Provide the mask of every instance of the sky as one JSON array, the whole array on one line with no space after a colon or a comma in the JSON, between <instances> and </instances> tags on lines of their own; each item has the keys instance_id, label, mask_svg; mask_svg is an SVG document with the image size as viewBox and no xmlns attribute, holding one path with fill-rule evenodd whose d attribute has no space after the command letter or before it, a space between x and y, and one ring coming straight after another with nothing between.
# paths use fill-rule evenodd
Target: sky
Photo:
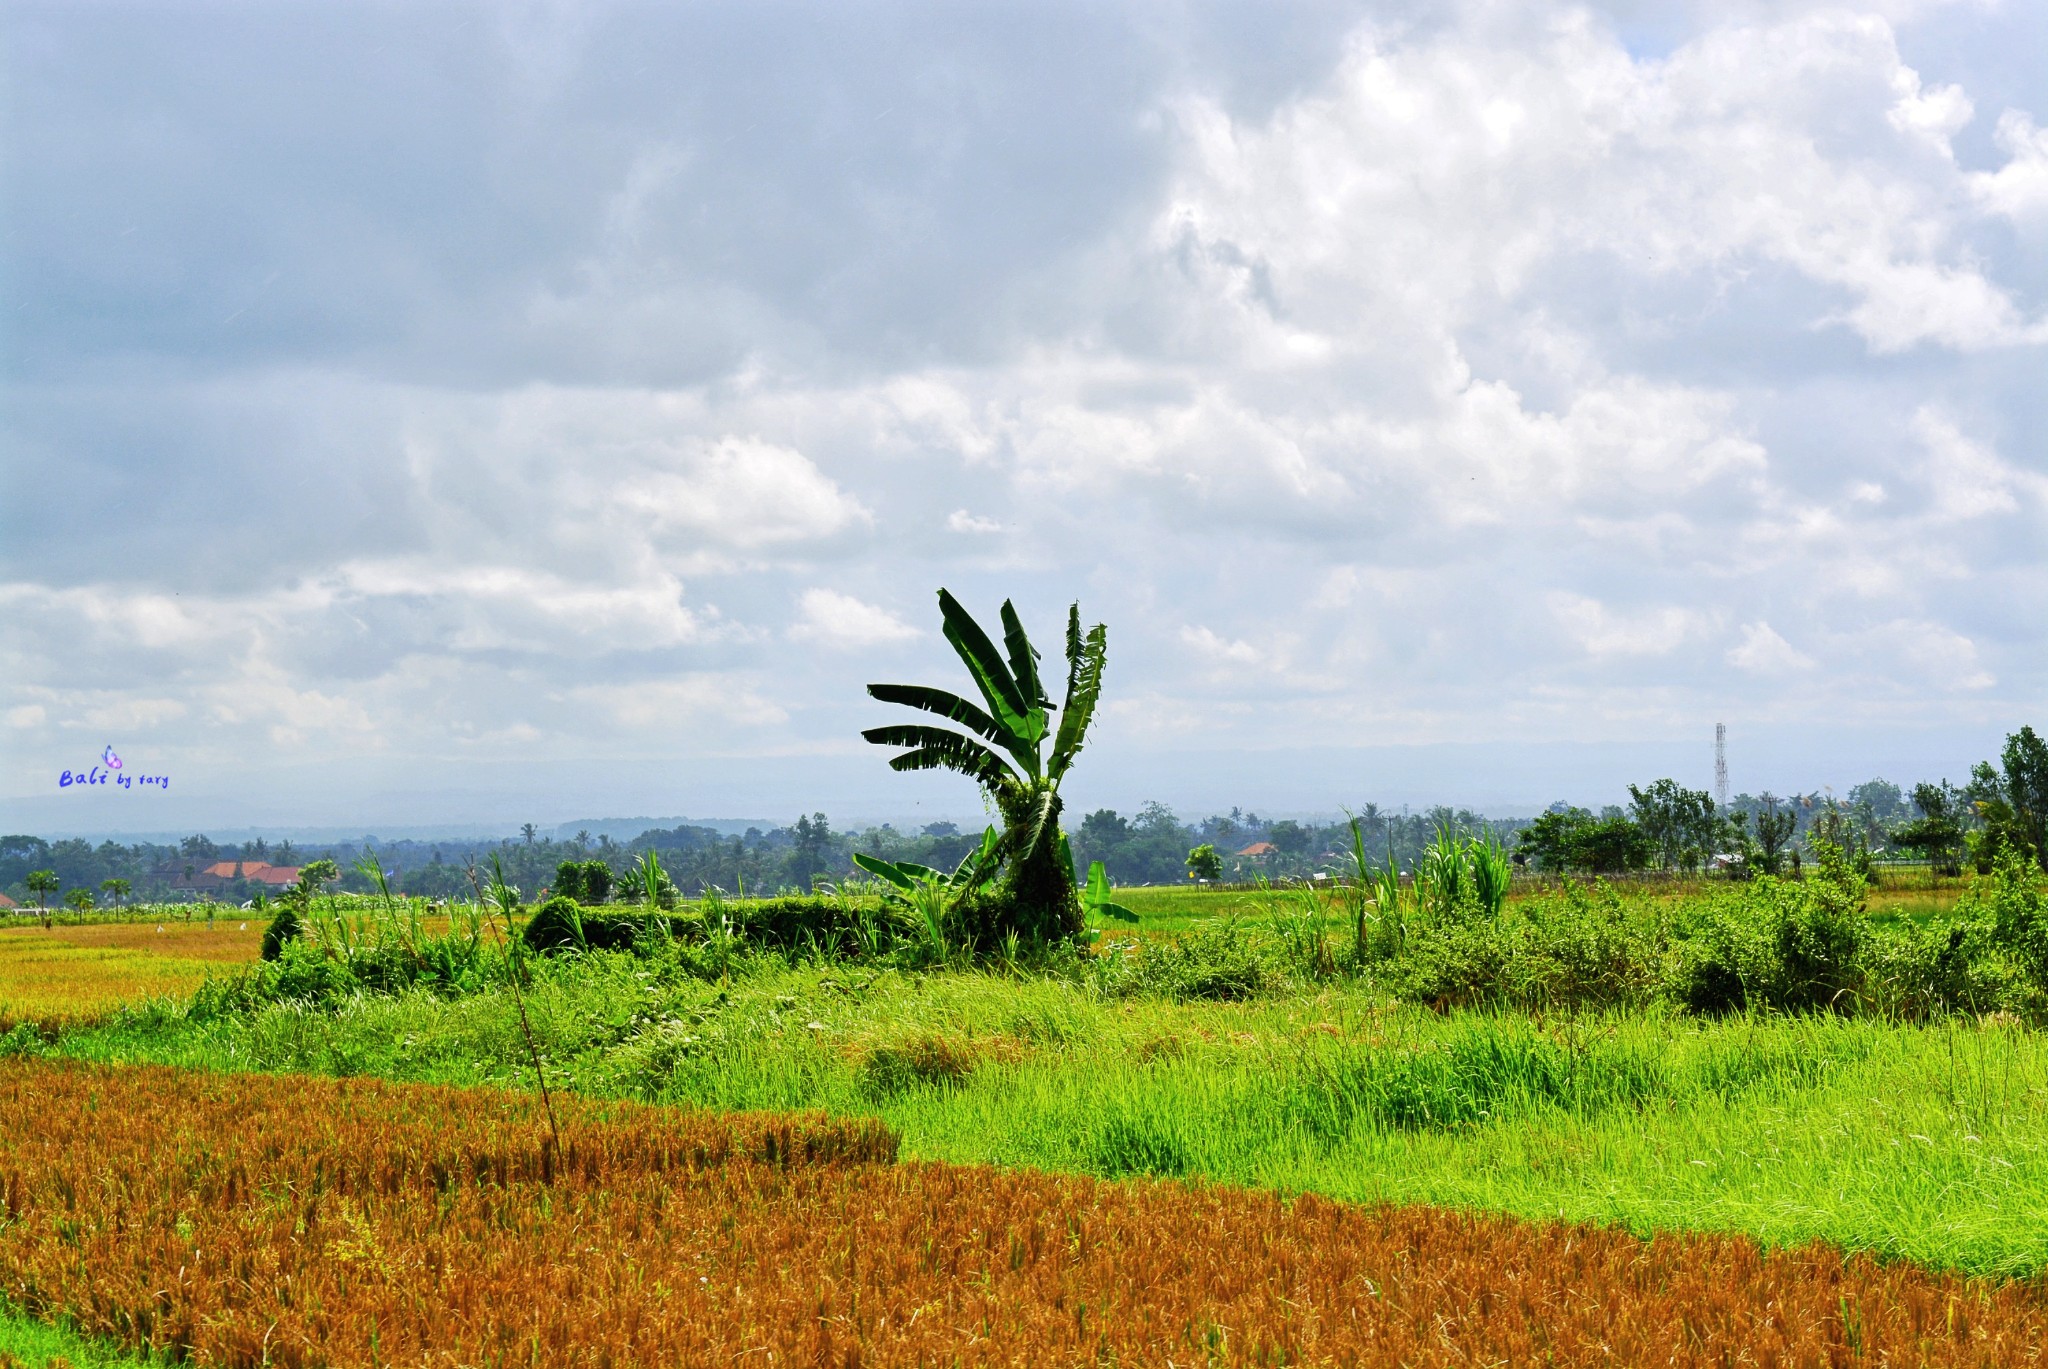
<instances>
[{"instance_id":1,"label":"sky","mask_svg":"<svg viewBox=\"0 0 2048 1369\"><path fill-rule=\"evenodd\" d=\"M9 4L0 71L0 826L38 832L553 822L600 815L974 817L982 805L965 779L894 775L857 732L891 718L862 688L875 679L966 686L936 625L940 585L988 620L1009 597L1054 657L1069 602L1110 629L1106 703L1068 804L1307 813L1372 802L1528 812L1557 799L1600 805L1661 774L1708 788L1720 721L1737 792L1957 778L2048 705L2048 7L2018 3L1199 4ZM62 786L112 753L159 786Z\"/></svg>"}]
</instances>

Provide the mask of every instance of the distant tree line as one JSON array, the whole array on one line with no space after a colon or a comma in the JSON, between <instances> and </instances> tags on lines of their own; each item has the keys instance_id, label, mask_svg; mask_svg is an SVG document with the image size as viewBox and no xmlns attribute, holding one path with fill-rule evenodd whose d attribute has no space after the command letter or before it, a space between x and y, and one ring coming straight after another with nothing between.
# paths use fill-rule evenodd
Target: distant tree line
<instances>
[{"instance_id":1,"label":"distant tree line","mask_svg":"<svg viewBox=\"0 0 2048 1369\"><path fill-rule=\"evenodd\" d=\"M2024 726L2008 737L1998 761L1978 763L1960 787L1944 778L1903 787L1875 778L1838 797L1828 793L1739 795L1725 807L1669 778L1629 790L1630 802L1595 811L1559 802L1533 819L1500 820L1448 806L1398 813L1367 802L1350 819L1322 822L1267 818L1238 809L1188 822L1157 801L1128 816L1103 807L1068 827L1076 866L1100 859L1118 884L1186 883L1191 851L1208 846L1216 863L1203 871L1220 880L1296 877L1342 866L1354 819L1371 855L1391 854L1408 871L1439 831L1494 836L1513 851L1518 866L1543 871L1609 873L1645 870L1779 872L1796 865L1815 832L1862 858L1923 859L1942 872L1989 871L2008 846L2048 869L2048 742ZM461 898L471 893L469 870L495 856L511 881L530 897L551 887L563 862L603 862L617 890L644 852L654 851L678 892L772 893L855 876L854 852L950 869L978 844L981 832L938 821L908 833L886 824L854 832L835 830L824 813L811 813L785 826L727 835L701 825L649 830L627 842L603 836L543 837L533 823L498 841L409 839L295 846L291 841L220 844L201 834L167 845L0 835L0 889L26 908L85 891L102 905L199 897L175 886L220 861L291 866L328 858L343 872L339 888L370 892L358 861L371 851L397 891L435 898ZM260 883L232 881L209 897L240 904L267 892Z\"/></svg>"}]
</instances>

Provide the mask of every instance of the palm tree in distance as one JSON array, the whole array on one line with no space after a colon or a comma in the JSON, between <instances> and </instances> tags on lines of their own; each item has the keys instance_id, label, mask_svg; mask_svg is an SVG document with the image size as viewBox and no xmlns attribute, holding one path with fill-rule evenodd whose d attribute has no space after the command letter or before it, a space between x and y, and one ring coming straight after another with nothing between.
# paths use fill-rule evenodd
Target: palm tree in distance
<instances>
[{"instance_id":1,"label":"palm tree in distance","mask_svg":"<svg viewBox=\"0 0 2048 1369\"><path fill-rule=\"evenodd\" d=\"M1045 695L1038 668L1040 654L1032 645L1011 602L1002 604L1003 652L946 589L938 591L944 634L974 681L984 706L935 687L871 683L868 693L877 700L936 714L967 729L961 732L924 724L900 724L867 729L861 735L871 743L906 749L889 762L896 771L950 770L976 780L996 803L1005 826L1000 849L1011 925L994 929L1047 940L1080 935L1086 927L1071 860L1059 827L1060 785L1081 750L1100 695L1106 656L1106 627L1098 624L1083 634L1077 604L1070 608L1066 638L1068 678L1057 731L1051 725L1052 702Z\"/></svg>"}]
</instances>

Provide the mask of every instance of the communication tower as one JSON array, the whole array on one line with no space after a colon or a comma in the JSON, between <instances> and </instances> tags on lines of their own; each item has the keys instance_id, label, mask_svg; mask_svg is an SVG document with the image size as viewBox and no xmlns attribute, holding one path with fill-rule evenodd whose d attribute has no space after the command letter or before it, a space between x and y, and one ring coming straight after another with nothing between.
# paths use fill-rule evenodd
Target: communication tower
<instances>
[{"instance_id":1,"label":"communication tower","mask_svg":"<svg viewBox=\"0 0 2048 1369\"><path fill-rule=\"evenodd\" d=\"M1729 786L1725 750L1726 728L1724 723L1717 723L1715 731L1715 797L1717 805L1723 809L1727 808L1729 800Z\"/></svg>"}]
</instances>

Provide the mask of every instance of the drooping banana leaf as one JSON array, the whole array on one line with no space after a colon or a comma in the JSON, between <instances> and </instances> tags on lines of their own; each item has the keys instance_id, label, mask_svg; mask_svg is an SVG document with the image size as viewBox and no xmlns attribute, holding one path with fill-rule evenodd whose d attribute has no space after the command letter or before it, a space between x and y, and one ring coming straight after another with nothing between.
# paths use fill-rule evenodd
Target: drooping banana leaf
<instances>
[{"instance_id":1,"label":"drooping banana leaf","mask_svg":"<svg viewBox=\"0 0 2048 1369\"><path fill-rule=\"evenodd\" d=\"M905 773L933 770L946 770L965 775L993 790L1013 781L1006 768L993 761L982 767L970 758L965 758L951 748L932 746L908 751L889 760L890 769Z\"/></svg>"},{"instance_id":2,"label":"drooping banana leaf","mask_svg":"<svg viewBox=\"0 0 2048 1369\"><path fill-rule=\"evenodd\" d=\"M1054 785L1042 784L1035 788L1031 818L1022 835L1022 841L1014 853L1021 860L1027 853L1037 850L1045 838L1057 798L1057 789ZM1054 831L1056 839L1064 841L1066 835L1055 827ZM1073 864L1069 858L1068 869Z\"/></svg>"},{"instance_id":3,"label":"drooping banana leaf","mask_svg":"<svg viewBox=\"0 0 2048 1369\"><path fill-rule=\"evenodd\" d=\"M1007 748L1012 740L987 713L970 702L944 690L924 686L878 683L867 686L870 696L881 702L899 704L937 714L965 726L990 741Z\"/></svg>"},{"instance_id":4,"label":"drooping banana leaf","mask_svg":"<svg viewBox=\"0 0 2048 1369\"><path fill-rule=\"evenodd\" d=\"M854 853L852 860L856 866L898 888L908 891L915 887L912 878L895 863L863 853Z\"/></svg>"},{"instance_id":5,"label":"drooping banana leaf","mask_svg":"<svg viewBox=\"0 0 2048 1369\"><path fill-rule=\"evenodd\" d=\"M990 787L1017 782L1015 772L993 751L973 739L938 728L919 725L890 725L863 730L862 737L873 744L913 748L890 761L892 768L902 771L934 769L949 769L969 776Z\"/></svg>"}]
</instances>

